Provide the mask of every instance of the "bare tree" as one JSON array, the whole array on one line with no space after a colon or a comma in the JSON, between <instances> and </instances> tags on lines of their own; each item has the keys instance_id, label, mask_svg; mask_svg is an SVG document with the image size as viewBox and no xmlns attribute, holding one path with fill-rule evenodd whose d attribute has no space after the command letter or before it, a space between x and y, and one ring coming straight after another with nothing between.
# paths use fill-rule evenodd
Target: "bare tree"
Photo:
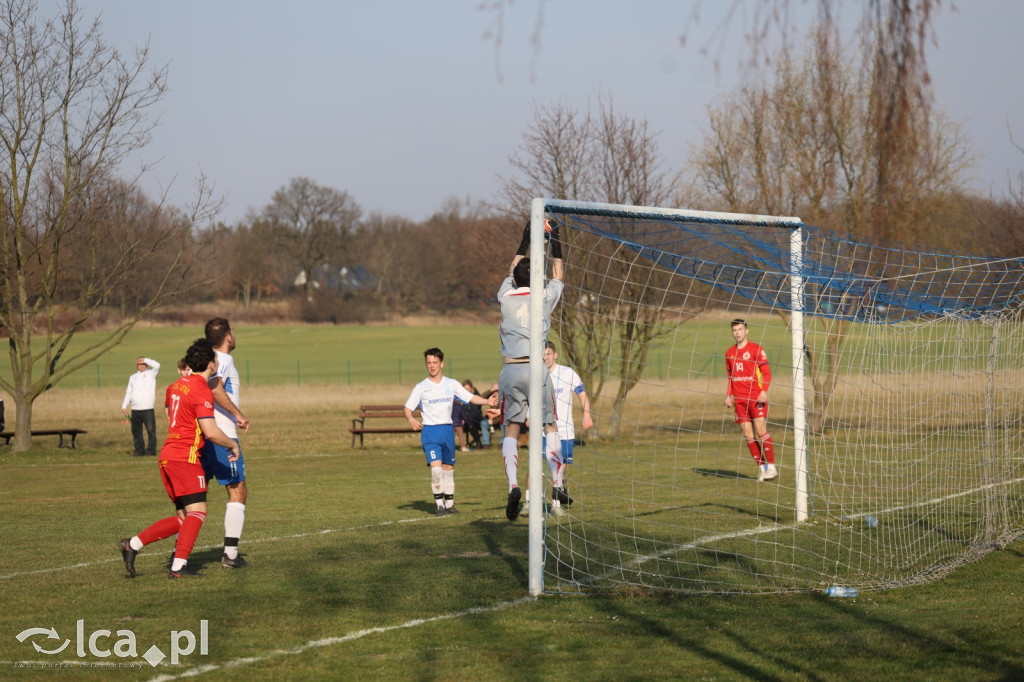
<instances>
[{"instance_id":1,"label":"bare tree","mask_svg":"<svg viewBox=\"0 0 1024 682\"><path fill-rule=\"evenodd\" d=\"M223 262L228 263L228 276L233 295L237 295L241 302L244 310L249 310L253 304L258 305L265 296L271 296L280 292L283 278L281 260L275 250L265 248L274 242L274 236L271 228L266 222L257 220L250 225L240 224L233 229L221 232L220 239L224 253Z\"/></svg>"},{"instance_id":2,"label":"bare tree","mask_svg":"<svg viewBox=\"0 0 1024 682\"><path fill-rule=\"evenodd\" d=\"M551 198L575 198L581 200L595 196L593 171L591 164L593 155L594 125L590 112L580 112L564 104L534 107L532 123L528 125L519 149L508 161L521 177L512 176L502 179L500 191L504 200L504 208L517 217L523 214L532 199L542 193Z\"/></svg>"},{"instance_id":3,"label":"bare tree","mask_svg":"<svg viewBox=\"0 0 1024 682\"><path fill-rule=\"evenodd\" d=\"M321 186L309 178L297 177L275 192L270 202L255 219L264 219L274 227L280 245L290 253L305 275L303 287L307 301L312 300L315 283L315 273L318 266L343 259L347 240L362 215L362 208L344 191Z\"/></svg>"},{"instance_id":4,"label":"bare tree","mask_svg":"<svg viewBox=\"0 0 1024 682\"><path fill-rule=\"evenodd\" d=\"M98 21L87 23L74 0L65 0L54 18L41 16L37 3L30 0L1 0L0 15L3 49L0 55L0 136L7 162L0 176L0 324L9 339L10 378L0 376L0 387L11 395L17 410L14 449L21 452L30 446L33 401L45 390L114 347L145 314L188 289L190 268L197 258L193 228L216 207L202 181L195 205L187 212L158 208L139 200L134 181L123 182L113 179L118 165L148 142L153 124L146 114L164 95L166 70L147 71L148 51L143 47L129 60L103 42ZM145 294L124 303L125 315L107 335L85 348L70 345L75 333L107 300L145 280Z\"/></svg>"},{"instance_id":5,"label":"bare tree","mask_svg":"<svg viewBox=\"0 0 1024 682\"><path fill-rule=\"evenodd\" d=\"M906 168L902 157L921 153L915 128L922 119L927 121L932 103L926 49L935 40L932 30L932 18L942 5L942 0L861 0L862 17L858 27L863 43L871 49L869 89L867 97L872 135L871 156L876 169L872 176L876 196L869 219L874 225L874 233L882 234L905 217L899 211L907 205L896 200L909 181L899 173ZM785 55L797 30L797 6L807 0L732 0L726 3L715 0L716 16L722 17L717 24L704 32L707 37L701 50L717 60L737 22L743 22L740 31L747 44L748 66L755 68L771 61L773 37L780 37ZM817 7L817 21L825 40L836 40L843 4L840 0L812 0ZM479 8L495 17L484 37L494 42L496 61L504 43L505 5L513 5L509 0L493 0L479 4ZM545 25L544 0L537 0L538 10L531 39L534 63L542 47ZM693 0L688 22L682 28L681 43L685 45L700 24L704 1Z\"/></svg>"}]
</instances>

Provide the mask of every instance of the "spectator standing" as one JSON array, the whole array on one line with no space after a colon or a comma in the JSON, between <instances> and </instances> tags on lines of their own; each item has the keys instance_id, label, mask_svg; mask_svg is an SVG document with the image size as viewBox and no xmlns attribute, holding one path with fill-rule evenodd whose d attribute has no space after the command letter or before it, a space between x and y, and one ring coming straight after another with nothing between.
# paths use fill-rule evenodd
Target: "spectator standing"
<instances>
[{"instance_id":1,"label":"spectator standing","mask_svg":"<svg viewBox=\"0 0 1024 682\"><path fill-rule=\"evenodd\" d=\"M131 375L122 405L122 415L130 415L131 431L133 436L134 456L156 455L156 430L155 419L156 379L161 366L159 362L147 357L138 357L136 363L137 372ZM149 442L143 440L143 429L146 433Z\"/></svg>"}]
</instances>

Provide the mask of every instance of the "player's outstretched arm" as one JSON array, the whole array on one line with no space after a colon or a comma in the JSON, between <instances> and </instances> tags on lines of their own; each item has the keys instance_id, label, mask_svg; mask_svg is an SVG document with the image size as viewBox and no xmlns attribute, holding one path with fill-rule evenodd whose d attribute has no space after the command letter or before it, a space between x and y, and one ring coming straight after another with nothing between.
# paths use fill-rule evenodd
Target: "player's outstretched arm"
<instances>
[{"instance_id":1,"label":"player's outstretched arm","mask_svg":"<svg viewBox=\"0 0 1024 682\"><path fill-rule=\"evenodd\" d=\"M564 266L562 258L553 259L552 272L552 279L560 281L563 280L564 272Z\"/></svg>"},{"instance_id":2,"label":"player's outstretched arm","mask_svg":"<svg viewBox=\"0 0 1024 682\"><path fill-rule=\"evenodd\" d=\"M487 398L484 398L478 395L473 395L470 402L477 405L489 407L498 407L498 396L496 392Z\"/></svg>"}]
</instances>

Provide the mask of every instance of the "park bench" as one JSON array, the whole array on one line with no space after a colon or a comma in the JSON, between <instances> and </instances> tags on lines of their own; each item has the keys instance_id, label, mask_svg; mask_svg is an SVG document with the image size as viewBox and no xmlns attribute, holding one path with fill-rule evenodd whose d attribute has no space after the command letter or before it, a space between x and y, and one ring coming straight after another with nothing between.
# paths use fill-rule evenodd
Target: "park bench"
<instances>
[{"instance_id":1,"label":"park bench","mask_svg":"<svg viewBox=\"0 0 1024 682\"><path fill-rule=\"evenodd\" d=\"M404 405L362 405L360 409L359 415L352 419L352 426L350 430L352 434L352 447L356 447L356 438L359 438L359 447L363 447L363 438L365 434L416 433L405 418ZM366 426L367 420L376 420L378 419L401 419L401 425L394 424L386 426ZM413 415L419 418L419 410L414 410Z\"/></svg>"},{"instance_id":2,"label":"park bench","mask_svg":"<svg viewBox=\"0 0 1024 682\"><path fill-rule=\"evenodd\" d=\"M55 435L59 436L59 448L65 448L64 439L67 435L70 439L70 444L65 447L73 450L76 446L76 435L88 433L84 429L68 428L65 429L34 429L30 432L33 437ZM0 438L4 439L6 445L10 445L10 440L15 436L15 431L1 431Z\"/></svg>"}]
</instances>

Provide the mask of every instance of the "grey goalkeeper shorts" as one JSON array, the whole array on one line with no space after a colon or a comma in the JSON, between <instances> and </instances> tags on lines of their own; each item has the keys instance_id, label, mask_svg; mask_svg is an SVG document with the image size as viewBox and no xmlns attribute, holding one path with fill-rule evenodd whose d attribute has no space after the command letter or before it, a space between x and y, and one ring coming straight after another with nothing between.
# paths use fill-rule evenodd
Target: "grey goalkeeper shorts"
<instances>
[{"instance_id":1,"label":"grey goalkeeper shorts","mask_svg":"<svg viewBox=\"0 0 1024 682\"><path fill-rule=\"evenodd\" d=\"M529 399L529 379L530 367L529 363L519 363L517 364L505 364L499 376L499 385L500 405L502 412L502 424L515 423L525 423L529 415L528 405ZM544 379L543 398L543 425L553 424L555 420L555 409L553 387L550 377L550 373L544 367L543 375Z\"/></svg>"}]
</instances>

